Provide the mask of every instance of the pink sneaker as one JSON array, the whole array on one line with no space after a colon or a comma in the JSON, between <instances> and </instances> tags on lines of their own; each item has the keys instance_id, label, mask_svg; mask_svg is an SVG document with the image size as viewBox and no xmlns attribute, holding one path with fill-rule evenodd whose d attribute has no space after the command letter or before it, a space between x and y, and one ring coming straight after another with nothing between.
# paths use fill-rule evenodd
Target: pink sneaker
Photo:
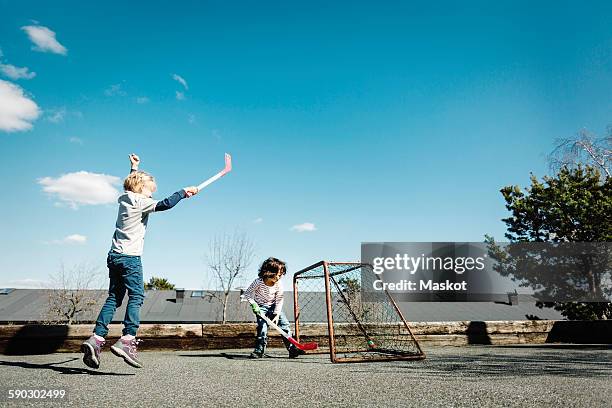
<instances>
[{"instance_id":1,"label":"pink sneaker","mask_svg":"<svg viewBox=\"0 0 612 408\"><path fill-rule=\"evenodd\" d=\"M100 365L100 358L101 350L105 343L105 340L97 340L93 335L81 345L81 352L84 353L83 362L89 367L96 369L98 369Z\"/></svg>"},{"instance_id":2,"label":"pink sneaker","mask_svg":"<svg viewBox=\"0 0 612 408\"><path fill-rule=\"evenodd\" d=\"M131 340L124 340L120 338L115 344L111 346L111 352L117 356L123 358L126 363L134 367L138 368L142 368L142 364L137 357L137 345L142 341L135 338Z\"/></svg>"}]
</instances>

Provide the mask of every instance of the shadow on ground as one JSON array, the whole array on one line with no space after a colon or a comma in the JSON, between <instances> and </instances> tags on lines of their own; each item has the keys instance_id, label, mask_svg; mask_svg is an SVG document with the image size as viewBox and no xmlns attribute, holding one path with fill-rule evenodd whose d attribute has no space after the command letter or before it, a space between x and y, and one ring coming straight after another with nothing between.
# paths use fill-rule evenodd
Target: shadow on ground
<instances>
[{"instance_id":1,"label":"shadow on ground","mask_svg":"<svg viewBox=\"0 0 612 408\"><path fill-rule=\"evenodd\" d=\"M240 353L228 353L222 352L220 353L212 353L190 354L178 354L179 357L200 358L224 358L230 360L246 360L255 362L260 361L268 361L273 360L276 362L281 362L286 361L287 363L310 364L317 364L328 363L330 360L319 361L321 360L313 360L306 357L297 358L293 359L289 359L287 355L283 353L271 354L266 353L265 357L260 359L254 359L250 357L250 352Z\"/></svg>"},{"instance_id":2,"label":"shadow on ground","mask_svg":"<svg viewBox=\"0 0 612 408\"><path fill-rule=\"evenodd\" d=\"M495 348L508 349L522 349L529 350L527 349L561 350L565 349L570 350L612 350L612 345L604 344L555 344L548 343L544 344L520 344L500 345L496 345Z\"/></svg>"},{"instance_id":3,"label":"shadow on ground","mask_svg":"<svg viewBox=\"0 0 612 408\"><path fill-rule=\"evenodd\" d=\"M249 354L242 354L222 353L204 353L200 354L179 354L180 357L184 357L205 358L212 358L210 357L219 358L224 358L232 360L250 360Z\"/></svg>"},{"instance_id":4,"label":"shadow on ground","mask_svg":"<svg viewBox=\"0 0 612 408\"><path fill-rule=\"evenodd\" d=\"M97 371L83 368L68 367L60 366L63 364L78 360L78 358L73 358L63 361L45 364L36 364L27 362L13 361L0 361L0 366L10 366L31 369L46 369L61 373L62 374L81 374L92 375L115 376L133 376L133 373L117 373Z\"/></svg>"},{"instance_id":5,"label":"shadow on ground","mask_svg":"<svg viewBox=\"0 0 612 408\"><path fill-rule=\"evenodd\" d=\"M494 351L499 346L493 346L490 353L461 353L458 348L457 353L427 355L427 360L405 364L395 364L385 363L377 368L371 366L364 370L358 370L357 372L368 373L402 369L414 371L414 374L423 377L447 378L461 376L467 380L488 377L521 377L558 376L580 378L612 378L612 361L609 354L603 355L596 353L581 353L579 348L573 352L565 348L560 350L525 347L525 354L521 356Z\"/></svg>"}]
</instances>

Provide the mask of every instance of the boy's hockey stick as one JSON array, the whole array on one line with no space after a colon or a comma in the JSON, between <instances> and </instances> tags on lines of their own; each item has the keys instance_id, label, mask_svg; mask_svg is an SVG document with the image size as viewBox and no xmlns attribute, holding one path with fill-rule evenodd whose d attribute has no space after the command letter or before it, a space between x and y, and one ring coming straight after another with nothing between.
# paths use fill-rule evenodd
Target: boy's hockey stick
<instances>
[{"instance_id":1,"label":"boy's hockey stick","mask_svg":"<svg viewBox=\"0 0 612 408\"><path fill-rule=\"evenodd\" d=\"M267 324L275 329L286 339L298 349L304 351L314 350L318 348L318 344L315 342L304 343L300 343L296 340L295 340L268 318L265 314L260 311L257 315L264 320ZM252 299L248 299L242 298L248 300L250 304L254 304L256 302Z\"/></svg>"},{"instance_id":2,"label":"boy's hockey stick","mask_svg":"<svg viewBox=\"0 0 612 408\"><path fill-rule=\"evenodd\" d=\"M232 169L231 156L227 153L225 153L225 168L221 171L207 180L203 182L199 185L197 186L198 190L201 190L207 186L220 178L231 171Z\"/></svg>"}]
</instances>

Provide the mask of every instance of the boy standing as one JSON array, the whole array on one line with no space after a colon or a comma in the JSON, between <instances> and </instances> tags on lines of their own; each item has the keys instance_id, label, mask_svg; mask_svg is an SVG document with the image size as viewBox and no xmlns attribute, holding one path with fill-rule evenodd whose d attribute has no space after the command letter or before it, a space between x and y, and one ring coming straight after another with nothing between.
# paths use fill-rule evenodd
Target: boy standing
<instances>
[{"instance_id":1,"label":"boy standing","mask_svg":"<svg viewBox=\"0 0 612 408\"><path fill-rule=\"evenodd\" d=\"M108 296L98 316L93 335L81 345L84 363L91 368L99 368L101 350L105 343L104 337L108 334L108 324L112 321L115 311L121 304L127 291L128 301L124 321L123 335L111 348L112 353L123 358L125 362L134 367L141 368L142 364L137 357L137 330L139 326L139 312L144 300L144 285L141 258L149 214L167 210L173 207L181 200L195 195L199 190L195 187L187 187L160 201L151 198L157 188L155 180L150 174L137 170L141 159L132 153L129 157L131 164L131 172L124 181L124 194L118 198L119 208L111 249L107 258L110 282Z\"/></svg>"}]
</instances>

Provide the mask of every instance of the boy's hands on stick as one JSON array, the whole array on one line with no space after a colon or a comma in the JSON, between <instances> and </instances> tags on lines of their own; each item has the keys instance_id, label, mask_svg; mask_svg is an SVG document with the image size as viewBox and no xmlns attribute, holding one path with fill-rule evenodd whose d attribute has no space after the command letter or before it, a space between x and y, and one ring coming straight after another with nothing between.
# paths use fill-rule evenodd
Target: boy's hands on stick
<instances>
[{"instance_id":1,"label":"boy's hands on stick","mask_svg":"<svg viewBox=\"0 0 612 408\"><path fill-rule=\"evenodd\" d=\"M254 314L259 315L259 314L261 311L257 303L253 302L252 304L251 302L251 307Z\"/></svg>"},{"instance_id":2,"label":"boy's hands on stick","mask_svg":"<svg viewBox=\"0 0 612 408\"><path fill-rule=\"evenodd\" d=\"M129 157L132 169L137 170L140 162L140 159L138 155L134 154L130 154Z\"/></svg>"},{"instance_id":3,"label":"boy's hands on stick","mask_svg":"<svg viewBox=\"0 0 612 408\"><path fill-rule=\"evenodd\" d=\"M198 188L194 186L190 186L183 189L184 190L187 197L187 198L191 197L199 192Z\"/></svg>"},{"instance_id":4,"label":"boy's hands on stick","mask_svg":"<svg viewBox=\"0 0 612 408\"><path fill-rule=\"evenodd\" d=\"M240 297L241 301L248 301L254 314L259 315L259 314L261 311L258 304L252 299L249 298L244 295L241 295Z\"/></svg>"}]
</instances>

